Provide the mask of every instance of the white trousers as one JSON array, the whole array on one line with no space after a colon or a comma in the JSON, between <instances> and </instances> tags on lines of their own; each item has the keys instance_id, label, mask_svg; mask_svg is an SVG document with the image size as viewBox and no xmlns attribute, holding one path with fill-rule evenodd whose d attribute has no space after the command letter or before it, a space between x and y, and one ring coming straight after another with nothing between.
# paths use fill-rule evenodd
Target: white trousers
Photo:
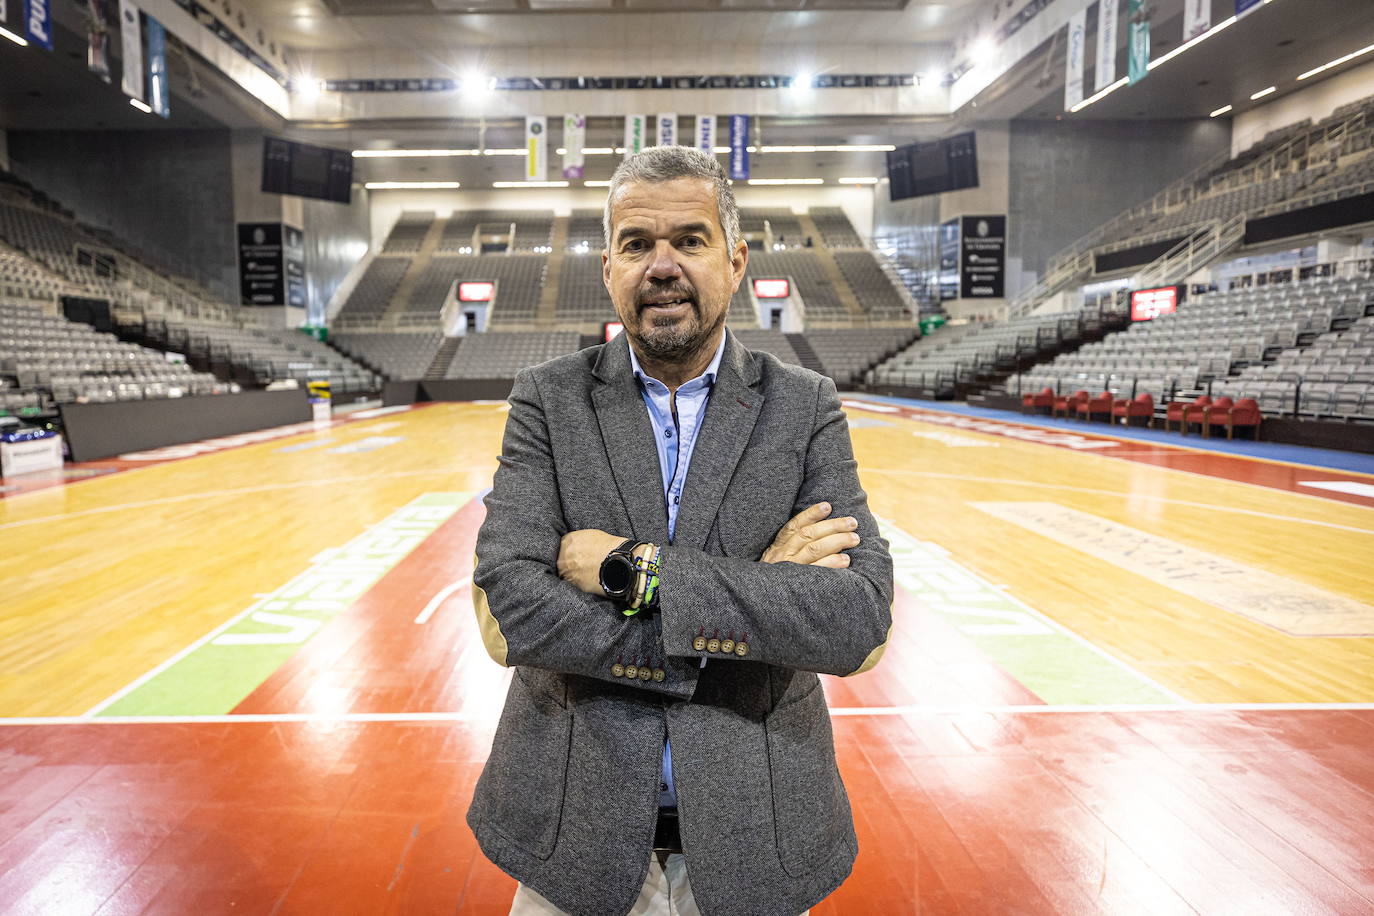
<instances>
[{"instance_id":1,"label":"white trousers","mask_svg":"<svg viewBox=\"0 0 1374 916\"><path fill-rule=\"evenodd\" d=\"M685 856L674 853L666 856L666 861L661 864L657 855L652 855L646 880L636 901L630 912L630 916L700 916L700 911L695 902L688 879ZM567 916L564 912L527 886L519 884L509 916ZM809 911L799 916L808 916Z\"/></svg>"}]
</instances>

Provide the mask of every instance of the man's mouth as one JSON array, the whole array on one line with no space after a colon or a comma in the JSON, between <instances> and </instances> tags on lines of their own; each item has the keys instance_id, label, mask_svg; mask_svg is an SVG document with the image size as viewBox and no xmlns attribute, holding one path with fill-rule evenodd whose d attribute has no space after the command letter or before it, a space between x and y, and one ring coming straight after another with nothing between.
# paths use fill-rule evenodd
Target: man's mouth
<instances>
[{"instance_id":1,"label":"man's mouth","mask_svg":"<svg viewBox=\"0 0 1374 916\"><path fill-rule=\"evenodd\" d=\"M644 303L642 308L647 309L655 309L665 311L675 311L685 306L691 306L692 300L688 298L678 298L676 299L662 300Z\"/></svg>"}]
</instances>

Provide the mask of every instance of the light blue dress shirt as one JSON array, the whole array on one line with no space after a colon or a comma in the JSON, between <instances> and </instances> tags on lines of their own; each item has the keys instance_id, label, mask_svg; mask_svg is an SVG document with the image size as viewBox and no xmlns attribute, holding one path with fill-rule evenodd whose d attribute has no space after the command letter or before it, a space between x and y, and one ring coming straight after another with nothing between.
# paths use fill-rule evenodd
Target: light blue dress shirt
<instances>
[{"instance_id":1,"label":"light blue dress shirt","mask_svg":"<svg viewBox=\"0 0 1374 916\"><path fill-rule=\"evenodd\" d=\"M692 454L723 355L725 340L723 336L710 365L702 374L678 387L676 399L665 384L644 373L632 346L629 351L632 369L640 384L640 388L654 432L663 484L670 542L674 535L679 505ZM670 742L665 741L663 756L660 805L675 807L677 802L670 757Z\"/></svg>"}]
</instances>

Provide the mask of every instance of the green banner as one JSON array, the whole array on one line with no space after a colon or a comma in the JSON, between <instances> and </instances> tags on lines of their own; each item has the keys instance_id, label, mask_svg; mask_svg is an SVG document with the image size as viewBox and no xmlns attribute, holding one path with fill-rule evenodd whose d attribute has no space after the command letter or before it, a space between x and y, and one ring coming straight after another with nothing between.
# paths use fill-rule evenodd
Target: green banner
<instances>
[{"instance_id":1,"label":"green banner","mask_svg":"<svg viewBox=\"0 0 1374 916\"><path fill-rule=\"evenodd\" d=\"M1128 57L1128 79L1130 84L1135 84L1147 76L1150 57L1150 40L1149 19L1151 11L1146 0L1129 0L1128 13L1129 26Z\"/></svg>"},{"instance_id":2,"label":"green banner","mask_svg":"<svg viewBox=\"0 0 1374 916\"><path fill-rule=\"evenodd\" d=\"M230 621L90 712L99 716L171 716L228 714L332 619L345 610L472 498L470 493L429 493L414 500L343 546L327 548L313 558L308 569L263 597Z\"/></svg>"}]
</instances>

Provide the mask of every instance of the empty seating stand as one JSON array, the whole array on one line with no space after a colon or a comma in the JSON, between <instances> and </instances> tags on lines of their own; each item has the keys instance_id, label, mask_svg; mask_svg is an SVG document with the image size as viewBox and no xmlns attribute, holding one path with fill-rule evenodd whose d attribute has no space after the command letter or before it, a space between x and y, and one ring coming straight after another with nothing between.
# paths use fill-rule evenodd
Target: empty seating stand
<instances>
[{"instance_id":1,"label":"empty seating stand","mask_svg":"<svg viewBox=\"0 0 1374 916\"><path fill-rule=\"evenodd\" d=\"M446 377L452 379L512 379L519 370L577 350L580 338L576 332L563 331L545 332L510 332L493 331L465 337L456 357L447 370Z\"/></svg>"},{"instance_id":2,"label":"empty seating stand","mask_svg":"<svg viewBox=\"0 0 1374 916\"><path fill-rule=\"evenodd\" d=\"M390 380L414 380L423 378L444 340L441 333L436 330L422 333L394 333L378 332L333 335L329 341L332 345L353 360L374 370Z\"/></svg>"}]
</instances>

